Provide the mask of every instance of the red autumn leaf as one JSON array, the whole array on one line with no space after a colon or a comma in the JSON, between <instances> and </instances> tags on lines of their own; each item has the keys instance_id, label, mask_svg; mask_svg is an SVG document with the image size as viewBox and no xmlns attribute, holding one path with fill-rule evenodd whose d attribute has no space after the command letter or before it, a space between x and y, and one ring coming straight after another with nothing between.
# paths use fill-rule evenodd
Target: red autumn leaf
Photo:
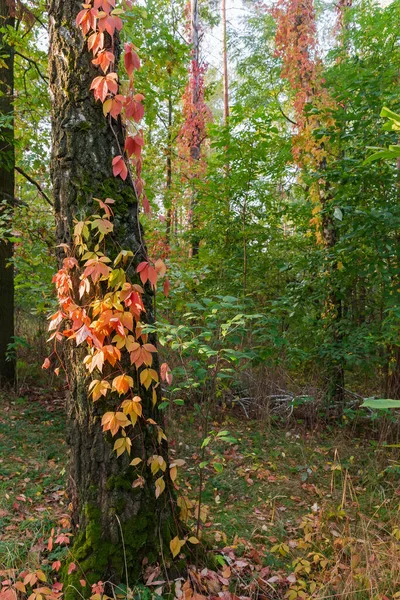
<instances>
[{"instance_id":1,"label":"red autumn leaf","mask_svg":"<svg viewBox=\"0 0 400 600\"><path fill-rule=\"evenodd\" d=\"M122 156L120 155L114 158L112 162L114 176L117 177L118 175L125 181L128 175L128 170L125 162Z\"/></svg>"},{"instance_id":2,"label":"red autumn leaf","mask_svg":"<svg viewBox=\"0 0 400 600\"><path fill-rule=\"evenodd\" d=\"M108 14L115 8L115 0L94 0L94 8L99 8L101 9Z\"/></svg>"},{"instance_id":3,"label":"red autumn leaf","mask_svg":"<svg viewBox=\"0 0 400 600\"><path fill-rule=\"evenodd\" d=\"M123 24L121 19L117 16L110 15L105 12L98 12L98 21L97 25L100 32L107 31L112 38L116 30L121 31Z\"/></svg>"},{"instance_id":4,"label":"red autumn leaf","mask_svg":"<svg viewBox=\"0 0 400 600\"><path fill-rule=\"evenodd\" d=\"M94 79L91 85L91 90L94 90L94 95L96 99L104 103L108 93L117 94L118 90L118 77L115 72L111 72L104 76L99 76Z\"/></svg>"},{"instance_id":5,"label":"red autumn leaf","mask_svg":"<svg viewBox=\"0 0 400 600\"><path fill-rule=\"evenodd\" d=\"M81 27L83 34L87 35L90 30L96 30L96 22L97 10L90 8L85 8L77 14L76 20L76 24Z\"/></svg>"},{"instance_id":6,"label":"red autumn leaf","mask_svg":"<svg viewBox=\"0 0 400 600\"><path fill-rule=\"evenodd\" d=\"M93 64L100 67L104 73L108 73L107 72L111 64L115 63L115 55L111 52L107 50L103 50L98 53L96 58L92 60Z\"/></svg>"},{"instance_id":7,"label":"red autumn leaf","mask_svg":"<svg viewBox=\"0 0 400 600\"><path fill-rule=\"evenodd\" d=\"M76 567L75 563L70 563L69 566L68 570L68 574L70 574L74 571L75 571L77 567Z\"/></svg>"},{"instance_id":8,"label":"red autumn leaf","mask_svg":"<svg viewBox=\"0 0 400 600\"><path fill-rule=\"evenodd\" d=\"M105 117L107 114L111 114L111 115L115 120L122 111L122 108L125 101L125 96L118 94L112 98L108 98L103 104L103 113Z\"/></svg>"},{"instance_id":9,"label":"red autumn leaf","mask_svg":"<svg viewBox=\"0 0 400 600\"><path fill-rule=\"evenodd\" d=\"M89 259L85 264L85 270L82 277L85 278L91 277L93 282L96 283L98 279L103 275L107 279L111 271L110 267L109 267L100 259Z\"/></svg>"},{"instance_id":10,"label":"red autumn leaf","mask_svg":"<svg viewBox=\"0 0 400 600\"><path fill-rule=\"evenodd\" d=\"M137 178L135 181L135 186L136 192L139 198L141 196L143 192L144 184L143 180L141 178Z\"/></svg>"},{"instance_id":11,"label":"red autumn leaf","mask_svg":"<svg viewBox=\"0 0 400 600\"><path fill-rule=\"evenodd\" d=\"M134 154L137 158L141 158L140 157L141 152L144 145L144 141L143 137L139 133L135 136L127 136L125 143L125 150L129 158Z\"/></svg>"},{"instance_id":12,"label":"red autumn leaf","mask_svg":"<svg viewBox=\"0 0 400 600\"><path fill-rule=\"evenodd\" d=\"M133 97L129 97L126 101L125 107L126 115L127 119L134 119L137 123L143 118L144 114L144 108L141 102L144 98L141 94L137 94ZM140 100L137 98L139 97L142 99Z\"/></svg>"},{"instance_id":13,"label":"red autumn leaf","mask_svg":"<svg viewBox=\"0 0 400 600\"><path fill-rule=\"evenodd\" d=\"M132 43L125 43L125 50L124 61L126 70L129 76L131 75L135 69L138 70L140 69L140 60L136 52L134 51Z\"/></svg>"},{"instance_id":14,"label":"red autumn leaf","mask_svg":"<svg viewBox=\"0 0 400 600\"><path fill-rule=\"evenodd\" d=\"M142 203L144 211L146 214L150 214L151 212L151 207L149 202L146 196L143 196L142 201Z\"/></svg>"},{"instance_id":15,"label":"red autumn leaf","mask_svg":"<svg viewBox=\"0 0 400 600\"><path fill-rule=\"evenodd\" d=\"M61 567L61 561L57 560L52 563L52 567L51 568L57 572L58 572Z\"/></svg>"},{"instance_id":16,"label":"red autumn leaf","mask_svg":"<svg viewBox=\"0 0 400 600\"><path fill-rule=\"evenodd\" d=\"M170 288L170 282L168 278L166 279L165 280L163 286L163 291L165 296L167 297L169 296Z\"/></svg>"},{"instance_id":17,"label":"red autumn leaf","mask_svg":"<svg viewBox=\"0 0 400 600\"><path fill-rule=\"evenodd\" d=\"M158 279L158 275L156 270L155 269L155 268L150 265L148 271L148 278L153 287L155 287L157 283Z\"/></svg>"},{"instance_id":18,"label":"red autumn leaf","mask_svg":"<svg viewBox=\"0 0 400 600\"><path fill-rule=\"evenodd\" d=\"M88 49L93 51L93 55L95 55L101 50L104 48L104 33L102 32L95 32L89 36L88 41Z\"/></svg>"}]
</instances>

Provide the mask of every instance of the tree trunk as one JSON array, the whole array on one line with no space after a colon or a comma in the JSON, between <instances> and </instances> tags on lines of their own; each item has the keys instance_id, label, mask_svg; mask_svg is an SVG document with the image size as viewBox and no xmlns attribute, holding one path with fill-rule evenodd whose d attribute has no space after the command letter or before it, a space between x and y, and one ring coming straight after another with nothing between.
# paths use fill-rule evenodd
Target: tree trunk
<instances>
[{"instance_id":1,"label":"tree trunk","mask_svg":"<svg viewBox=\"0 0 400 600\"><path fill-rule=\"evenodd\" d=\"M200 58L200 34L199 11L199 4L198 0L191 0L191 31L192 57L192 66L191 75L194 79L191 83L192 103L194 110L199 110L200 101L201 83ZM190 254L193 258L198 255L200 242L198 231L198 221L197 208L198 202L197 195L197 191L195 183L196 177L193 177L194 182L191 197L190 208L191 218L190 216L191 242ZM192 161L199 161L201 154L201 132L197 124L196 131L192 137L193 142L190 148L190 154Z\"/></svg>"},{"instance_id":2,"label":"tree trunk","mask_svg":"<svg viewBox=\"0 0 400 600\"><path fill-rule=\"evenodd\" d=\"M328 287L328 293L325 303L324 312L330 314L330 343L341 354L343 343L343 335L341 329L343 317L343 303L338 293L337 284L334 280L334 277L337 272L337 262L330 269ZM333 409L339 416L342 413L345 399L345 367L342 356L340 355L336 358L331 357L326 366L326 383L325 390L328 407ZM337 242L338 232L332 214L333 209L332 205L333 199L330 189L329 182L325 180L321 196L322 216L322 237L325 248L329 254L334 248ZM322 173L326 170L327 166L325 159L321 163L320 168Z\"/></svg>"},{"instance_id":3,"label":"tree trunk","mask_svg":"<svg viewBox=\"0 0 400 600\"><path fill-rule=\"evenodd\" d=\"M224 109L224 121L225 127L228 123L230 113L229 108L229 91L228 68L227 43L227 30L226 7L226 0L222 0L222 16L223 50L223 87Z\"/></svg>"},{"instance_id":4,"label":"tree trunk","mask_svg":"<svg viewBox=\"0 0 400 600\"><path fill-rule=\"evenodd\" d=\"M68 439L70 447L70 467L69 488L74 536L71 561L79 565L77 573L64 574L65 582L80 588L78 581L84 573L90 584L99 580L130 584L139 579L143 559L154 562L165 556L170 558L169 541L176 535L178 518L171 480L165 475L166 489L159 499L155 498L155 479L147 466L147 458L155 454L167 457L166 443L158 443L154 426L137 426L133 429L131 458L117 458L111 447L111 436L103 434L100 425L101 415L108 410L115 410L115 401L93 402L88 394L88 376L82 361L82 350L67 344L65 361L69 384L67 407ZM138 217L138 204L131 184L113 177L111 168L112 158L122 153L119 148L123 146L123 127L120 121L108 121L103 116L101 104L95 102L89 89L93 78L99 74L92 65L85 41L75 24L76 15L81 8L81 0L49 0L50 47L49 64L52 101L52 150L51 167L58 243L70 243L73 219L87 216L95 212L93 198L115 199L114 239L112 244L133 251L137 263L147 258ZM160 421L148 393L140 387L144 417ZM151 320L152 293L148 289L144 297L147 320ZM65 598L78 598L79 594L72 586L66 585ZM143 487L131 487L139 472L144 478ZM138 467L128 466L134 456L143 459ZM115 38L114 42L118 56L119 41ZM158 369L156 358L153 368ZM107 251L112 255L111 244Z\"/></svg>"},{"instance_id":5,"label":"tree trunk","mask_svg":"<svg viewBox=\"0 0 400 600\"><path fill-rule=\"evenodd\" d=\"M166 186L164 206L167 207L166 232L166 241L168 246L170 247L173 230L172 226L174 217L174 212L172 204L171 190L172 186L172 156L173 150L172 146L173 142L172 137L172 121L173 113L172 98L170 94L168 101L168 124L167 147L166 172ZM170 71L168 75L171 75Z\"/></svg>"},{"instance_id":6,"label":"tree trunk","mask_svg":"<svg viewBox=\"0 0 400 600\"><path fill-rule=\"evenodd\" d=\"M14 55L13 48L7 44L6 35L0 31L0 45L2 60L0 64L0 117L3 122L1 127L0 142L0 228L10 231L13 213L15 179L14 172L15 164L13 104L14 70ZM7 238L9 234L0 234L0 385L13 386L15 382L15 359L11 356L7 357L8 345L13 341L14 331L14 271L12 262L13 254L13 244ZM12 14L12 3L8 0L0 0L0 28L8 27L14 27L14 18Z\"/></svg>"}]
</instances>

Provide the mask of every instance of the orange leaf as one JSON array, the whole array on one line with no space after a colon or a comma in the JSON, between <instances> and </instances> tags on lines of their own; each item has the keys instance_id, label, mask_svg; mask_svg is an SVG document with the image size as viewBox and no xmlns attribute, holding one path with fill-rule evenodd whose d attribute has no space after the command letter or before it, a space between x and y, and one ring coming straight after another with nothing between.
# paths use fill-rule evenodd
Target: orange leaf
<instances>
[{"instance_id":1,"label":"orange leaf","mask_svg":"<svg viewBox=\"0 0 400 600\"><path fill-rule=\"evenodd\" d=\"M115 378L112 383L112 389L118 392L120 394L118 395L126 394L130 388L132 388L134 384L132 377L129 376L125 374L124 374Z\"/></svg>"}]
</instances>

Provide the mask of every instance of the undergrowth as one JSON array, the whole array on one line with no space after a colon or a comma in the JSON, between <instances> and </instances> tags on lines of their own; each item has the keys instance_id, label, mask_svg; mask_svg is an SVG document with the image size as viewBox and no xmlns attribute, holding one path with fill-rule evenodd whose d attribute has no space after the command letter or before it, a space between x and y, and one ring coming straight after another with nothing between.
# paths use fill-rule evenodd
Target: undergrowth
<instances>
[{"instance_id":1,"label":"undergrowth","mask_svg":"<svg viewBox=\"0 0 400 600\"><path fill-rule=\"evenodd\" d=\"M204 431L194 415L188 410L185 415L170 421L169 435L175 456L187 460L181 485L194 505L198 501L200 465L203 482L200 534L215 549L218 569L189 572L191 589L197 589L198 597L247 598L330 598L384 599L400 597L400 519L399 450L366 438L355 438L348 429L310 433L295 427L290 429L272 428L261 421L253 421L235 417L228 411L210 422L210 431L229 430L232 441L226 442L217 437L202 451ZM64 552L57 548L48 551L47 543L52 527L68 527L68 502L65 473L67 454L64 440L63 399L49 394L2 399L3 408L0 422L0 577L7 580L20 572L42 568L49 581L53 577L52 564ZM177 598L191 597L180 583L175 585ZM147 568L143 581L152 577ZM156 592L166 594L162 584Z\"/></svg>"}]
</instances>

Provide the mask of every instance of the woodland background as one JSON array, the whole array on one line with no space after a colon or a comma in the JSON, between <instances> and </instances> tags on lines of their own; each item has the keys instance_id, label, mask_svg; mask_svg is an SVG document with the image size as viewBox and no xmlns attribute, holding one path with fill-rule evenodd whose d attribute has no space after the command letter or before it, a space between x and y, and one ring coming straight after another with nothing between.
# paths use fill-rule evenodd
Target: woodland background
<instances>
[{"instance_id":1,"label":"woodland background","mask_svg":"<svg viewBox=\"0 0 400 600\"><path fill-rule=\"evenodd\" d=\"M185 482L190 497L202 490L195 524L221 549L219 566L203 585L203 595L226 590L235 571L235 593L249 597L316 597L397 598L400 594L398 504L398 420L396 414L359 408L365 398L400 398L400 240L399 163L393 160L366 161L373 150L398 143L398 132L385 127L382 106L399 113L399 0L386 6L367 0L331 2L235 2L224 7L213 1L145 0L132 6L122 34L138 46L142 64L134 85L145 98L143 172L147 197L141 219L150 256L161 257L168 266L169 290L156 293L155 306L160 354L172 368L174 379L160 403L174 451L190 464ZM49 171L51 137L47 55L48 43L46 3L26 2L29 15L1 28L0 42L14 51L14 113L0 115L3 144L14 135L16 181L12 202L2 189L0 268L4 269L8 251L12 245L15 299L2 290L0 331L6 332L10 311L15 313L15 329L0 357L5 372L18 391L2 395L4 410L0 420L0 443L4 451L0 464L0 526L5 527L0 552L4 575L26 563L41 564L45 538L55 518L64 519L68 502L64 493L65 437L61 414L64 383L41 367L47 352L47 317L57 306L51 277L57 269L53 202ZM11 166L2 152L0 187ZM6 73L7 51L0 50L0 72ZM228 428L224 443L217 437ZM208 433L213 443L203 446ZM21 419L30 425L22 431Z\"/></svg>"}]
</instances>

